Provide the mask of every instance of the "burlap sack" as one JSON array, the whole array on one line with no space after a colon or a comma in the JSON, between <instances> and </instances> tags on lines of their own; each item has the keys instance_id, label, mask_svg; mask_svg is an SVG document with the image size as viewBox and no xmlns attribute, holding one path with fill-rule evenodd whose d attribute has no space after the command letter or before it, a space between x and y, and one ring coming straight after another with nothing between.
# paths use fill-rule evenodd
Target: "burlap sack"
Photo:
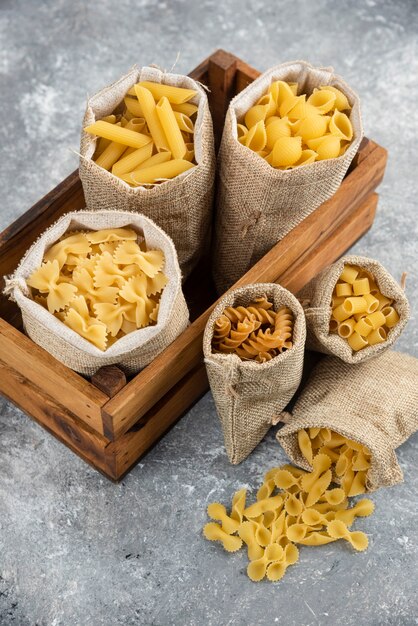
<instances>
[{"instance_id":1,"label":"burlap sack","mask_svg":"<svg viewBox=\"0 0 418 626\"><path fill-rule=\"evenodd\" d=\"M294 407L291 415L287 413L281 414L286 424L277 434L277 439L293 462L308 470L312 469L300 452L297 439L297 431L309 427L328 428L367 447L371 453L371 466L367 474L366 486L369 492L383 486L391 486L404 480L394 451L418 429L418 360L406 354L389 351L376 359L355 365L345 363L334 357L324 357L315 368Z\"/></svg>"},{"instance_id":2,"label":"burlap sack","mask_svg":"<svg viewBox=\"0 0 418 626\"><path fill-rule=\"evenodd\" d=\"M188 326L188 311L181 287L181 274L174 245L170 238L151 220L140 214L123 211L97 211L83 210L66 214L47 229L25 254L13 275L6 280L5 293L18 304L22 313L24 328L30 338L67 366L83 374L91 375L103 365L117 364L128 373L135 373L147 365ZM169 279L161 297L157 324L133 332L120 339L103 352L64 324L39 304L30 298L30 289L26 284L26 280L41 264L45 251L66 232L80 229L95 230L126 226L130 226L144 236L147 247L163 250L165 257L165 265L163 270Z\"/></svg>"},{"instance_id":3,"label":"burlap sack","mask_svg":"<svg viewBox=\"0 0 418 626\"><path fill-rule=\"evenodd\" d=\"M223 429L225 445L228 457L232 464L237 464L244 460L262 439L271 426L273 417L277 416L292 398L299 385L302 373L305 338L305 322L302 309L296 298L284 288L276 284L252 284L227 293L218 303L207 322L203 340L203 349L208 376L212 392ZM211 347L214 323L227 306L247 305L256 297L264 294L273 302L275 310L284 305L289 307L294 314L293 347L263 364L252 361L243 361L235 354L214 354Z\"/></svg>"},{"instance_id":4,"label":"burlap sack","mask_svg":"<svg viewBox=\"0 0 418 626\"><path fill-rule=\"evenodd\" d=\"M279 65L265 72L232 100L227 112L219 156L219 176L216 206L216 219L213 261L213 272L217 288L220 294L234 283L273 246L315 209L336 192L360 144L363 134L358 95L330 68L316 68L301 60ZM299 83L299 93L309 93L321 85L333 85L345 93L352 107L351 117L354 133L353 141L343 156L284 171L275 169L253 151L239 143L237 139L237 123L267 90L271 81L282 80Z\"/></svg>"},{"instance_id":5,"label":"burlap sack","mask_svg":"<svg viewBox=\"0 0 418 626\"><path fill-rule=\"evenodd\" d=\"M408 301L402 288L379 262L366 257L347 255L325 269L308 283L297 295L305 310L307 329L307 348L320 352L335 355L347 363L358 363L379 355L393 345L404 329L410 317L410 311ZM382 294L394 300L394 306L400 317L399 323L389 330L386 341L376 345L367 347L357 352L353 352L346 340L335 334L329 334L329 324L331 316L331 299L333 290L345 264L357 265L369 272L374 278Z\"/></svg>"},{"instance_id":6,"label":"burlap sack","mask_svg":"<svg viewBox=\"0 0 418 626\"><path fill-rule=\"evenodd\" d=\"M96 165L92 159L96 146L96 138L82 131L80 152L81 156L79 172L87 204L91 210L107 209L137 211L153 219L173 240L176 247L180 265L184 278L188 275L209 243L212 211L215 164L214 142L211 116L205 91L198 83L187 76L165 73L155 68L147 67L140 68L134 67L130 72L89 99L83 122L83 128L99 119L114 112L130 88L138 81L147 80L196 90L197 94L190 102L198 106L194 137L197 166L173 179L150 188L141 187L133 188L109 172Z\"/></svg>"}]
</instances>

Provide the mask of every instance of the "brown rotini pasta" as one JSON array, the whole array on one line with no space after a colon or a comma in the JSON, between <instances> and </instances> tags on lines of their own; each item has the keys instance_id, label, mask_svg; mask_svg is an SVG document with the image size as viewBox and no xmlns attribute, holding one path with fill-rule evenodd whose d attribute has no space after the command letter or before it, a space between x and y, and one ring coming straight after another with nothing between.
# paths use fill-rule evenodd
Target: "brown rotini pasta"
<instances>
[{"instance_id":1,"label":"brown rotini pasta","mask_svg":"<svg viewBox=\"0 0 418 626\"><path fill-rule=\"evenodd\" d=\"M243 360L254 360L261 363L268 361L282 352L292 347L293 323L293 315L289 307L281 307L278 311L274 311L272 303L263 295L254 299L248 306L226 307L222 315L215 321L212 347L214 352L229 353L235 353Z\"/></svg>"}]
</instances>

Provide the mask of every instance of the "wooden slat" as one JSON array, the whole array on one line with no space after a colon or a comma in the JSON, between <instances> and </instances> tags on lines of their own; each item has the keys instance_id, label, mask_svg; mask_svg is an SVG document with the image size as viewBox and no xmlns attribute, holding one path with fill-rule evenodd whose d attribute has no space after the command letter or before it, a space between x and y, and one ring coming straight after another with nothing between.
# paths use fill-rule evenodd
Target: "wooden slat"
<instances>
[{"instance_id":1,"label":"wooden slat","mask_svg":"<svg viewBox=\"0 0 418 626\"><path fill-rule=\"evenodd\" d=\"M46 429L86 461L101 471L108 477L113 478L115 474L115 459L113 455L105 452L109 442L89 428L81 423L66 409L28 380L26 376L19 373L0 359L0 369L1 389L2 393L26 412Z\"/></svg>"},{"instance_id":2,"label":"wooden slat","mask_svg":"<svg viewBox=\"0 0 418 626\"><path fill-rule=\"evenodd\" d=\"M23 334L0 318L0 358L24 377L50 396L59 399L60 404L65 406L98 433L103 434L103 426L100 408L109 400L109 396L93 386L81 376L61 363ZM0 391L3 391L3 382L0 378Z\"/></svg>"},{"instance_id":3,"label":"wooden slat","mask_svg":"<svg viewBox=\"0 0 418 626\"><path fill-rule=\"evenodd\" d=\"M150 412L143 417L133 430L125 434L117 441L111 444L109 449L116 455L116 478L120 479L152 446L156 444L163 434L177 422L181 417L208 389L208 381L205 368L202 364L187 376L159 402L154 405Z\"/></svg>"},{"instance_id":4,"label":"wooden slat","mask_svg":"<svg viewBox=\"0 0 418 626\"><path fill-rule=\"evenodd\" d=\"M370 154L359 165L354 174L350 174L334 196L315 211L295 228L236 283L234 287L255 282L267 282L274 281L302 255L327 237L329 233L337 229L344 218L360 205L363 199L372 192L382 179L386 161L386 151L370 141ZM141 374L137 376L116 396L103 407L104 432L106 436L113 440L129 429L159 399L191 369L197 366L201 357L201 341L206 322L215 303L191 325L191 326L147 367Z\"/></svg>"},{"instance_id":5,"label":"wooden slat","mask_svg":"<svg viewBox=\"0 0 418 626\"><path fill-rule=\"evenodd\" d=\"M116 478L120 479L139 459L146 451L156 443L163 433L175 424L186 410L196 402L209 388L205 368L203 361L192 373L186 376L144 416L135 424L131 431L125 434L108 449L115 450L116 460ZM353 245L357 239L369 229L373 222L378 198L377 194L373 194L362 203L360 207L341 224L338 233L334 232L308 255L301 259L281 275L279 281L282 285L295 293L326 266L345 252L347 248Z\"/></svg>"},{"instance_id":6,"label":"wooden slat","mask_svg":"<svg viewBox=\"0 0 418 626\"><path fill-rule=\"evenodd\" d=\"M237 62L237 57L223 50L218 50L209 58L208 75L208 84L211 94L210 103L215 139L215 147L218 148L222 135L225 115L229 102L235 94L235 78Z\"/></svg>"}]
</instances>

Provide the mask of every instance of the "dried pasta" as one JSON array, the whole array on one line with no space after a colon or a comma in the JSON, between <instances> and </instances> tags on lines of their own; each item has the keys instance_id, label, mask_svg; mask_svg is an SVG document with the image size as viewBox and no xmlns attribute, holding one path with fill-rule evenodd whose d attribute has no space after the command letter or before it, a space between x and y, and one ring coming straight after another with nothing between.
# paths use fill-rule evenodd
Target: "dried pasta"
<instances>
[{"instance_id":1,"label":"dried pasta","mask_svg":"<svg viewBox=\"0 0 418 626\"><path fill-rule=\"evenodd\" d=\"M142 237L131 228L116 228L66 234L45 252L42 265L28 277L27 284L31 289L33 299L69 327L98 348L104 351L118 339L129 333L157 322L160 298L168 280L163 271L164 255L160 250L148 250Z\"/></svg>"},{"instance_id":2,"label":"dried pasta","mask_svg":"<svg viewBox=\"0 0 418 626\"><path fill-rule=\"evenodd\" d=\"M265 296L260 296L247 306L227 307L223 313L215 322L212 343L213 351L228 354L236 354L243 360L254 360L261 363L270 360L282 352L292 347L293 324L293 314L288 307L283 307L274 312L272 303L267 300Z\"/></svg>"},{"instance_id":3,"label":"dried pasta","mask_svg":"<svg viewBox=\"0 0 418 626\"><path fill-rule=\"evenodd\" d=\"M85 128L85 131L99 138L93 159L97 165L105 169L131 187L148 187L174 178L196 166L194 143L194 121L198 107L188 101L197 94L194 90L149 82L141 82L134 85L128 92L123 101L123 111L106 117ZM257 137L251 145L257 145Z\"/></svg>"},{"instance_id":4,"label":"dried pasta","mask_svg":"<svg viewBox=\"0 0 418 626\"><path fill-rule=\"evenodd\" d=\"M372 276L359 267L345 265L338 281L333 291L331 303L332 312L329 327L330 333L336 333L348 342L353 351L359 351L369 346L384 342L388 333L399 321L399 315L393 305L393 301L382 294L378 288Z\"/></svg>"},{"instance_id":5,"label":"dried pasta","mask_svg":"<svg viewBox=\"0 0 418 626\"><path fill-rule=\"evenodd\" d=\"M315 161L336 158L344 154L353 137L353 130L349 115L351 107L345 94L335 87L322 86L314 90L312 94L298 94L298 83L289 84L283 81L276 81L271 83L267 92L245 114L237 125L238 141L255 152L274 168L287 169L307 165Z\"/></svg>"},{"instance_id":6,"label":"dried pasta","mask_svg":"<svg viewBox=\"0 0 418 626\"><path fill-rule=\"evenodd\" d=\"M247 575L255 583L266 578L273 583L281 580L289 567L295 564L300 557L297 545L320 546L342 540L347 541L357 551L364 551L368 546L368 538L364 532L349 530L357 517L367 517L374 512L374 503L366 497L349 508L349 497L364 493L366 472L370 464L370 454L363 446L328 429L320 428L310 428L299 432L298 440L301 450L312 466L311 473L290 465L272 468L266 473L255 502L246 506L247 491L243 489L233 495L230 515L224 505L217 503L210 504L207 510L209 516L221 524L211 522L204 527L203 534L208 540L220 542L227 552L236 552L243 544L247 549L248 560ZM328 487L337 481L341 481L341 486ZM230 311L230 315L234 319L235 312ZM235 315L240 316L241 310Z\"/></svg>"}]
</instances>

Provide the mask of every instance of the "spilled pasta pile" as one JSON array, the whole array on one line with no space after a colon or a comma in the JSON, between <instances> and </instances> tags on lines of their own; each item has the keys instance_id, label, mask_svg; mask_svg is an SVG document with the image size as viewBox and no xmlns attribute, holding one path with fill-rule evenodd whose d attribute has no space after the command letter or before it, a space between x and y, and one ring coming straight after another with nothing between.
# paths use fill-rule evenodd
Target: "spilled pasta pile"
<instances>
[{"instance_id":1,"label":"spilled pasta pile","mask_svg":"<svg viewBox=\"0 0 418 626\"><path fill-rule=\"evenodd\" d=\"M214 503L208 506L207 513L214 521L205 525L203 532L206 539L220 542L227 552L237 552L245 543L249 561L247 572L249 578L255 582L261 581L265 576L271 581L279 581L284 575L288 567L295 564L299 557L298 545L320 546L342 539L348 542L356 551L364 551L368 545L367 535L360 531L349 530L357 517L369 516L374 510L374 503L365 497L349 509L348 497L365 492L365 473L370 464L370 457L368 449L327 429L311 428L299 432L298 440L301 452L312 466L312 471L308 472L290 465L273 468L266 473L263 483L257 493L256 502L248 505L246 501L246 490L242 489L233 496L230 515L222 504ZM338 487L332 485L336 480L342 484Z\"/></svg>"},{"instance_id":2,"label":"spilled pasta pile","mask_svg":"<svg viewBox=\"0 0 418 626\"><path fill-rule=\"evenodd\" d=\"M336 333L347 341L353 351L358 351L368 346L379 344L386 340L389 329L395 326L399 321L399 315L392 305L393 301L382 294L372 276L367 272L356 266L345 265L342 273L334 289L331 302L332 312L330 323L330 333Z\"/></svg>"},{"instance_id":3,"label":"spilled pasta pile","mask_svg":"<svg viewBox=\"0 0 418 626\"><path fill-rule=\"evenodd\" d=\"M103 351L124 335L157 322L160 296L167 283L167 278L163 272L164 254L159 250L147 250L144 241L134 230L127 228L115 228L95 231L75 232L65 235L46 251L41 267L32 273L26 283L32 290L32 298L73 330Z\"/></svg>"},{"instance_id":4,"label":"spilled pasta pile","mask_svg":"<svg viewBox=\"0 0 418 626\"><path fill-rule=\"evenodd\" d=\"M174 177L196 166L194 147L194 124L191 118L197 113L198 107L188 101L198 94L194 90L144 81L136 84L128 91L124 101L124 111L120 114L110 115L84 128L85 131L100 138L93 158L97 164L133 187L154 184Z\"/></svg>"},{"instance_id":5,"label":"spilled pasta pile","mask_svg":"<svg viewBox=\"0 0 418 626\"><path fill-rule=\"evenodd\" d=\"M289 308L283 306L276 313L273 309L273 304L264 296L260 296L247 306L227 307L219 318L215 321L212 346L214 352L223 353L235 353L243 360L254 360L260 363L267 362L282 352L292 347L293 322L293 314Z\"/></svg>"},{"instance_id":6,"label":"spilled pasta pile","mask_svg":"<svg viewBox=\"0 0 418 626\"><path fill-rule=\"evenodd\" d=\"M298 84L275 80L270 86L267 93L246 113L242 122L237 125L238 141L264 158L273 168L288 169L309 164L321 160L335 158L343 155L353 138L353 129L347 112L351 109L348 99L342 91L329 85L315 89L309 97L305 94L298 95Z\"/></svg>"}]
</instances>

